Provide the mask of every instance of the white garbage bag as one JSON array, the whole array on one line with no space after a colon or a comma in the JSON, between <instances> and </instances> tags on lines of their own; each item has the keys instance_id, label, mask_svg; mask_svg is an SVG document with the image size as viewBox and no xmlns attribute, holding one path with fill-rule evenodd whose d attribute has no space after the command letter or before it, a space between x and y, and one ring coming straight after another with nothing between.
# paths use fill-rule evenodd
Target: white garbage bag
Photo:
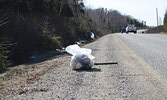
<instances>
[{"instance_id":1,"label":"white garbage bag","mask_svg":"<svg viewBox=\"0 0 167 100\"><path fill-rule=\"evenodd\" d=\"M77 45L75 44L76 45L71 45L66 48L65 50L69 53L73 55L71 59L70 66L73 68L71 69L75 69L88 68L89 69L90 67L91 69L94 64L94 61L93 60L95 57L91 55L92 50L91 49L81 48Z\"/></svg>"},{"instance_id":2,"label":"white garbage bag","mask_svg":"<svg viewBox=\"0 0 167 100\"><path fill-rule=\"evenodd\" d=\"M91 32L92 34L91 35L91 39L95 39L95 36L93 32Z\"/></svg>"}]
</instances>

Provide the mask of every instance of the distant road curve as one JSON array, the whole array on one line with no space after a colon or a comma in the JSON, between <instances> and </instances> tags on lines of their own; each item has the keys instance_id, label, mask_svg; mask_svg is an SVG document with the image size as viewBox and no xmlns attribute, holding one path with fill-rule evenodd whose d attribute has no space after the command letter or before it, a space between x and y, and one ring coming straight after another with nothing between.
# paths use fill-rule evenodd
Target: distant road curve
<instances>
[{"instance_id":1,"label":"distant road curve","mask_svg":"<svg viewBox=\"0 0 167 100\"><path fill-rule=\"evenodd\" d=\"M138 32L136 33L146 33L147 30L148 32L148 29L140 29L136 31Z\"/></svg>"}]
</instances>

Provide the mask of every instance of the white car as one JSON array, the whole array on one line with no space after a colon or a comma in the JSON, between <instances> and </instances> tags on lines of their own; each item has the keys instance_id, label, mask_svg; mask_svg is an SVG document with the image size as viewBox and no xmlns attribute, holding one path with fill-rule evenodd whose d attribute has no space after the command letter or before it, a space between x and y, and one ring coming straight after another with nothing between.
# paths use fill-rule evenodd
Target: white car
<instances>
[{"instance_id":1,"label":"white car","mask_svg":"<svg viewBox=\"0 0 167 100\"><path fill-rule=\"evenodd\" d=\"M135 26L133 25L128 25L126 28L126 33L132 32L136 33L137 31Z\"/></svg>"}]
</instances>

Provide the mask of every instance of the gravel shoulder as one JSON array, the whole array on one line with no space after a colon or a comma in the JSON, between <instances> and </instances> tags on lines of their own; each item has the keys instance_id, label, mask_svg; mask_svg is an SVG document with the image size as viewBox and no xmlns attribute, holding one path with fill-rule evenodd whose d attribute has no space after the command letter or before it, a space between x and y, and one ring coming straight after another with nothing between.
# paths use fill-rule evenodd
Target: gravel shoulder
<instances>
[{"instance_id":1,"label":"gravel shoulder","mask_svg":"<svg viewBox=\"0 0 167 100\"><path fill-rule=\"evenodd\" d=\"M83 47L88 48L93 50L92 54L96 57L94 62L118 62L118 65L105 65L95 66L90 70L86 70L74 71L70 68L69 64L70 62L71 56L67 55L60 57L51 59L44 62L39 63L31 65L21 65L25 68L30 67L29 68L34 66L34 71L27 70L29 71L26 73L32 73L29 77L25 74L24 78L18 77L20 78L11 79L10 82L15 82L18 84L11 84L7 87L3 88L4 85L0 87L7 91L13 91L2 97L0 98L3 100L33 100L31 99L40 100L51 100L49 99L58 100L64 100L62 99L69 100L167 100L167 83L165 79L160 75L149 65L145 61L139 57L128 48L119 38L116 34L110 34L103 37L96 41ZM14 91L12 90L20 90L21 92ZM1 89L0 93L4 93ZM30 82L25 81L28 79ZM33 77L29 79L30 76Z\"/></svg>"}]
</instances>

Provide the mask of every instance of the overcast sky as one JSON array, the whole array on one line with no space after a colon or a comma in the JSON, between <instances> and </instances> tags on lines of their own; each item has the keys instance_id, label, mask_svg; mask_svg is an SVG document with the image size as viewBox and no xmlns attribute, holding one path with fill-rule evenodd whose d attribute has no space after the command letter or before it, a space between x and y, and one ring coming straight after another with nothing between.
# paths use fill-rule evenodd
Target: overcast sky
<instances>
[{"instance_id":1,"label":"overcast sky","mask_svg":"<svg viewBox=\"0 0 167 100\"><path fill-rule=\"evenodd\" d=\"M130 15L135 18L137 19L146 21L148 26L155 26L157 25L156 20L156 8L158 8L159 16L160 17L159 20L161 17L161 22L163 25L163 21L165 13L167 10L167 0L83 0L85 1L85 5L90 8L94 8L93 9L101 7L106 8L109 10L110 9L118 10L120 12L124 15Z\"/></svg>"}]
</instances>

